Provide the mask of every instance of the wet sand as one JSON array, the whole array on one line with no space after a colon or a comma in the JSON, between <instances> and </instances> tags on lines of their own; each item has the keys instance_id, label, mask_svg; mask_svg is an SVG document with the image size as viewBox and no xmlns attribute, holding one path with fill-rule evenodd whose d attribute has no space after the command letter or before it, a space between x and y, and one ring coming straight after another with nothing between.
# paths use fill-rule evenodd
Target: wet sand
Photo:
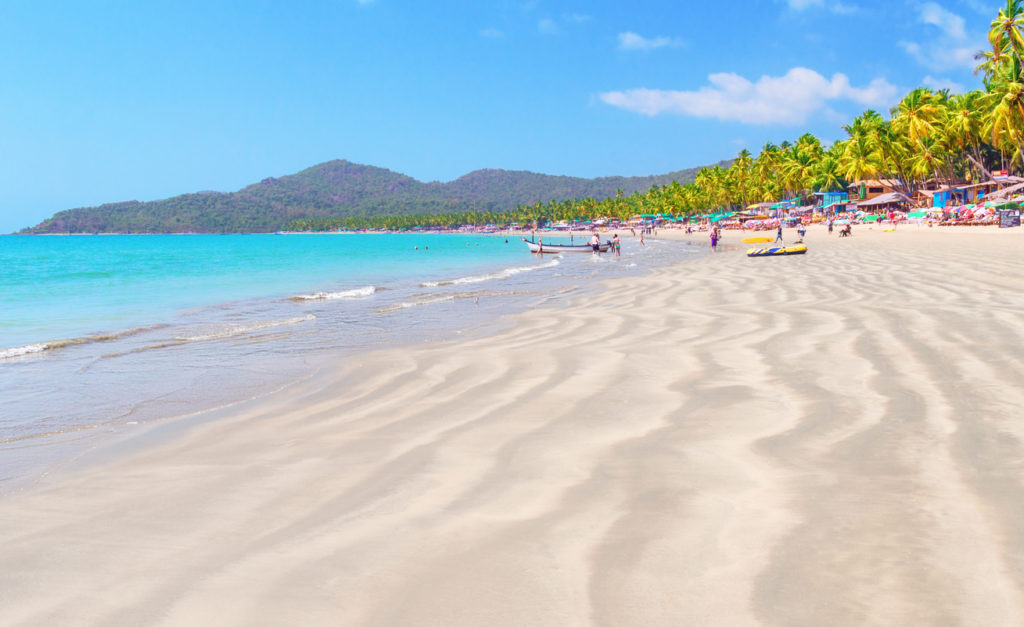
<instances>
[{"instance_id":1,"label":"wet sand","mask_svg":"<svg viewBox=\"0 0 1024 627\"><path fill-rule=\"evenodd\" d=\"M1017 230L900 227L894 234L858 226L846 240L811 228L808 255L748 260L738 233L726 233L721 252L635 279L609 281L599 296L517 316L510 327L488 337L367 353L299 385L197 421L157 426L101 459L0 499L0 624L302 625L1012 625L1024 623L1024 356L1024 233ZM658 233L707 245L707 234Z\"/></svg>"}]
</instances>

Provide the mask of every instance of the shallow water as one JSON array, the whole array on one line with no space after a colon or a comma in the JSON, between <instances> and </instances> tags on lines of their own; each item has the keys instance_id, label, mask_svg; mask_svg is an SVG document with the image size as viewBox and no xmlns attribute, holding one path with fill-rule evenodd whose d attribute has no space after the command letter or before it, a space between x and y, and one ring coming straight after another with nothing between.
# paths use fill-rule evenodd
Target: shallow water
<instances>
[{"instance_id":1,"label":"shallow water","mask_svg":"<svg viewBox=\"0 0 1024 627\"><path fill-rule=\"evenodd\" d=\"M304 377L326 361L349 358L355 351L446 337L490 323L500 316L564 298L566 294L597 287L593 279L626 276L697 254L697 248L650 239L644 247L627 239L622 257L573 254L540 257L529 253L517 237L444 235L413 234L317 235L4 236L0 243L0 492L109 433L154 420L184 415L257 396Z\"/></svg>"}]
</instances>

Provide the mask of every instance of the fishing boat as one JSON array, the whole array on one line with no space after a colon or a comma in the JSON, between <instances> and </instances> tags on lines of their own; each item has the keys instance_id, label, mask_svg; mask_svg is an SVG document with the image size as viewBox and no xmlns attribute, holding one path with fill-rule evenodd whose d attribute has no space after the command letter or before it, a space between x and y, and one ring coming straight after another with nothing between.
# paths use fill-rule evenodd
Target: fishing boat
<instances>
[{"instance_id":1,"label":"fishing boat","mask_svg":"<svg viewBox=\"0 0 1024 627\"><path fill-rule=\"evenodd\" d=\"M553 254L570 252L583 253L589 253L593 252L593 247L589 244L570 245L558 244L540 244L523 239L527 246L532 253L549 253ZM607 252L610 248L608 243L601 243L599 246L599 252Z\"/></svg>"},{"instance_id":2,"label":"fishing boat","mask_svg":"<svg viewBox=\"0 0 1024 627\"><path fill-rule=\"evenodd\" d=\"M807 246L802 244L789 246L779 246L756 248L747 249L747 257L780 256L804 254L807 252Z\"/></svg>"}]
</instances>

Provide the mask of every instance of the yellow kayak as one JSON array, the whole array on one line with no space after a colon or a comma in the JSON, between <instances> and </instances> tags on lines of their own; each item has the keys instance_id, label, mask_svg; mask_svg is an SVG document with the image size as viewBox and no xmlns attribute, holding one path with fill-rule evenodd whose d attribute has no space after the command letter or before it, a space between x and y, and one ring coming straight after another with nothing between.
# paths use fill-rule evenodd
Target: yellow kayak
<instances>
[{"instance_id":1,"label":"yellow kayak","mask_svg":"<svg viewBox=\"0 0 1024 627\"><path fill-rule=\"evenodd\" d=\"M750 244L755 243L769 243L774 241L774 238L768 237L749 237L743 239L741 243L746 243Z\"/></svg>"},{"instance_id":2,"label":"yellow kayak","mask_svg":"<svg viewBox=\"0 0 1024 627\"><path fill-rule=\"evenodd\" d=\"M747 249L747 257L778 256L805 254L807 251L807 245L802 245L784 246L779 246Z\"/></svg>"}]
</instances>

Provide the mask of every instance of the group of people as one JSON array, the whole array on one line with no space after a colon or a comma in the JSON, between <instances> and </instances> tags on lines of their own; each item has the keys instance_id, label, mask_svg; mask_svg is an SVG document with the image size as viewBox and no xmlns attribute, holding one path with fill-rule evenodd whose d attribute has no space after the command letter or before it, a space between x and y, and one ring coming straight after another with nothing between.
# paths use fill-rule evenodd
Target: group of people
<instances>
[{"instance_id":1,"label":"group of people","mask_svg":"<svg viewBox=\"0 0 1024 627\"><path fill-rule=\"evenodd\" d=\"M615 233L612 239L607 242L609 251L614 251L616 256L621 256L621 241L617 233ZM590 244L594 253L600 255L601 253L601 245L600 238L597 231L595 230L590 240Z\"/></svg>"}]
</instances>

